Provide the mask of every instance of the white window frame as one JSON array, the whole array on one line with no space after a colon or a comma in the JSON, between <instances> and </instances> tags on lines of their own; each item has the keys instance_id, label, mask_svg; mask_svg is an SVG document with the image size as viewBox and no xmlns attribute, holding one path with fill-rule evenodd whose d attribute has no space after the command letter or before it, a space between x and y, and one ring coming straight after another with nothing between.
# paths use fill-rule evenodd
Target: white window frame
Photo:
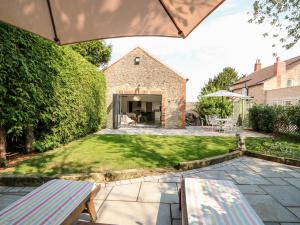
<instances>
[{"instance_id":1,"label":"white window frame","mask_svg":"<svg viewBox=\"0 0 300 225\"><path fill-rule=\"evenodd\" d=\"M287 79L286 86L287 87L293 87L293 79ZM290 86L289 84L290 81Z\"/></svg>"},{"instance_id":2,"label":"white window frame","mask_svg":"<svg viewBox=\"0 0 300 225\"><path fill-rule=\"evenodd\" d=\"M292 100L284 100L284 105L287 106L292 105ZM288 105L288 103L289 103L289 104Z\"/></svg>"}]
</instances>

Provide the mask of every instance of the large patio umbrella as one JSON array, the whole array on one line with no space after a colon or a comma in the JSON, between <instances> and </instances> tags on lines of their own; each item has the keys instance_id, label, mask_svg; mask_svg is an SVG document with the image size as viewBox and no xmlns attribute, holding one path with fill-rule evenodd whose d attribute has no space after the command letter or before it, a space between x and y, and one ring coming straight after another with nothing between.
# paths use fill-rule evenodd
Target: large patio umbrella
<instances>
[{"instance_id":1,"label":"large patio umbrella","mask_svg":"<svg viewBox=\"0 0 300 225\"><path fill-rule=\"evenodd\" d=\"M56 41L57 43L64 44L74 43L84 41L117 37L134 36L147 36L186 37L191 33L193 29L225 0L0 0L0 21L7 23L39 35L47 39Z\"/></svg>"},{"instance_id":2,"label":"large patio umbrella","mask_svg":"<svg viewBox=\"0 0 300 225\"><path fill-rule=\"evenodd\" d=\"M203 96L201 97L222 97L222 104L224 107L224 97L230 98L232 99L236 98L245 99L251 99L251 97L249 97L249 96L236 93L224 90L220 90ZM223 116L223 108L221 108L221 116Z\"/></svg>"}]
</instances>

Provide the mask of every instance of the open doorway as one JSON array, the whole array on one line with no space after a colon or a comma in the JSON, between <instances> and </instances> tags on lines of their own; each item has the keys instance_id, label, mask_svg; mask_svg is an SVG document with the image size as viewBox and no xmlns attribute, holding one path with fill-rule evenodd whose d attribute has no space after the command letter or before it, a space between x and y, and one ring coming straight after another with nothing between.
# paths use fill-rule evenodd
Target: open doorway
<instances>
[{"instance_id":1,"label":"open doorway","mask_svg":"<svg viewBox=\"0 0 300 225\"><path fill-rule=\"evenodd\" d=\"M114 94L113 114L114 128L116 129L120 127L131 127L129 126L138 127L161 127L162 105L162 95L146 94Z\"/></svg>"}]
</instances>

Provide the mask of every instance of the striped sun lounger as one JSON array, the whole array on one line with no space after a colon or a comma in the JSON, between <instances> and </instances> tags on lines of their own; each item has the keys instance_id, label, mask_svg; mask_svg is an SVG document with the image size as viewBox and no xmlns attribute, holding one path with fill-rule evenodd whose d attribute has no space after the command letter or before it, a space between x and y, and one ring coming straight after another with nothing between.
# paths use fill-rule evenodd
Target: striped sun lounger
<instances>
[{"instance_id":1,"label":"striped sun lounger","mask_svg":"<svg viewBox=\"0 0 300 225\"><path fill-rule=\"evenodd\" d=\"M15 202L0 212L0 225L51 225L70 224L75 221L83 210L87 207L93 221L96 221L96 215L94 207L93 199L100 188L95 183L79 181L57 180L51 180Z\"/></svg>"},{"instance_id":2,"label":"striped sun lounger","mask_svg":"<svg viewBox=\"0 0 300 225\"><path fill-rule=\"evenodd\" d=\"M179 191L180 197L180 203L182 214L182 224L186 225L260 225L264 224L242 194L234 184L232 181L186 178L181 181L181 190Z\"/></svg>"}]
</instances>

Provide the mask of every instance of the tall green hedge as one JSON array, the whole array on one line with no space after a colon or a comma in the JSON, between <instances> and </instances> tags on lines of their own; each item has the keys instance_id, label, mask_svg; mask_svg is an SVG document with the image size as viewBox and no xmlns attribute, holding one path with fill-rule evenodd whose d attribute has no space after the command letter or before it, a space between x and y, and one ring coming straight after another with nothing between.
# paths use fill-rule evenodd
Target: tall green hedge
<instances>
[{"instance_id":1,"label":"tall green hedge","mask_svg":"<svg viewBox=\"0 0 300 225\"><path fill-rule=\"evenodd\" d=\"M280 106L258 105L254 105L249 111L249 117L250 123L253 129L257 131L260 131L272 133L284 133L293 135L300 136L300 104L296 105L290 106Z\"/></svg>"},{"instance_id":2,"label":"tall green hedge","mask_svg":"<svg viewBox=\"0 0 300 225\"><path fill-rule=\"evenodd\" d=\"M64 143L99 129L105 123L105 78L98 69L87 61L79 54L74 51L68 46L62 47L29 33L5 24L0 24L0 129L4 130L10 137L21 137L29 128L33 128L36 140L34 144L35 148L42 151L58 146L60 143Z\"/></svg>"}]
</instances>

